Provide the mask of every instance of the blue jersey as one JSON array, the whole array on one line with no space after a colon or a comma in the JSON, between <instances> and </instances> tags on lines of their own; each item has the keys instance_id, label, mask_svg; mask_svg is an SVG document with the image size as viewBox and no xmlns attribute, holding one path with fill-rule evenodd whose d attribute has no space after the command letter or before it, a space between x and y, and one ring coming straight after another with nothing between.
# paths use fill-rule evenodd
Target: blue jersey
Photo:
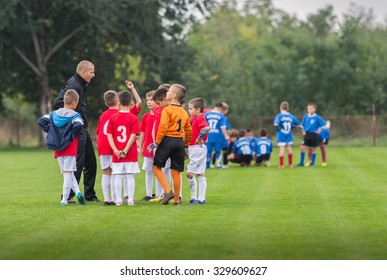
<instances>
[{"instance_id":1,"label":"blue jersey","mask_svg":"<svg viewBox=\"0 0 387 280\"><path fill-rule=\"evenodd\" d=\"M228 141L226 139L223 134L224 133L221 133L222 141L223 144L222 145L223 148L227 148L229 145ZM225 116L224 116L226 128L226 131L229 132L231 128L231 125L227 117Z\"/></svg>"},{"instance_id":2,"label":"blue jersey","mask_svg":"<svg viewBox=\"0 0 387 280\"><path fill-rule=\"evenodd\" d=\"M250 141L248 138L244 137L242 137L235 142L233 146L233 152L234 154L245 155L252 155L252 151L253 152L251 148Z\"/></svg>"},{"instance_id":3,"label":"blue jersey","mask_svg":"<svg viewBox=\"0 0 387 280\"><path fill-rule=\"evenodd\" d=\"M256 137L252 136L249 140L250 140L250 145L253 151L255 151L257 143L257 139L258 140Z\"/></svg>"},{"instance_id":4,"label":"blue jersey","mask_svg":"<svg viewBox=\"0 0 387 280\"><path fill-rule=\"evenodd\" d=\"M317 132L320 128L325 127L325 121L317 114L315 114L311 116L308 114L306 114L303 118L301 125L306 133L313 133Z\"/></svg>"},{"instance_id":5,"label":"blue jersey","mask_svg":"<svg viewBox=\"0 0 387 280\"><path fill-rule=\"evenodd\" d=\"M207 143L222 143L224 138L223 131L222 133L221 127L225 127L226 129L226 124L225 117L221 112L214 110L213 110L204 114L204 116L210 128L210 132L208 134L208 138Z\"/></svg>"},{"instance_id":6,"label":"blue jersey","mask_svg":"<svg viewBox=\"0 0 387 280\"><path fill-rule=\"evenodd\" d=\"M330 133L329 129L324 129L319 133L318 137L319 135L319 140L322 142L328 139L330 139Z\"/></svg>"},{"instance_id":7,"label":"blue jersey","mask_svg":"<svg viewBox=\"0 0 387 280\"><path fill-rule=\"evenodd\" d=\"M290 113L286 112L288 113L281 113L277 114L274 121L274 125L277 129L276 134L276 139L277 143L292 143L293 141L292 129L300 124L296 117Z\"/></svg>"},{"instance_id":8,"label":"blue jersey","mask_svg":"<svg viewBox=\"0 0 387 280\"><path fill-rule=\"evenodd\" d=\"M267 154L271 154L272 150L272 142L269 138L265 137L261 137L261 138L256 139L256 143L255 150L256 155L259 156Z\"/></svg>"}]
</instances>

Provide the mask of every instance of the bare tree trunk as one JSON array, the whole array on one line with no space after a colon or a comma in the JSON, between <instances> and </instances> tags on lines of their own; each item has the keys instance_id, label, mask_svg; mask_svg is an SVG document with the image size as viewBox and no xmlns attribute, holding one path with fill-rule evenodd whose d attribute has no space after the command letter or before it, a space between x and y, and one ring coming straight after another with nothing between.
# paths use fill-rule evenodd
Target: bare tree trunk
<instances>
[{"instance_id":1,"label":"bare tree trunk","mask_svg":"<svg viewBox=\"0 0 387 280\"><path fill-rule=\"evenodd\" d=\"M45 66L42 66L46 69L42 69L40 78L38 82L39 84L40 99L39 110L40 116L42 116L48 113L52 110L51 99L51 93L49 85L49 79L47 70ZM39 135L39 145L44 147L45 143L45 133L41 130L40 129L41 133Z\"/></svg>"}]
</instances>

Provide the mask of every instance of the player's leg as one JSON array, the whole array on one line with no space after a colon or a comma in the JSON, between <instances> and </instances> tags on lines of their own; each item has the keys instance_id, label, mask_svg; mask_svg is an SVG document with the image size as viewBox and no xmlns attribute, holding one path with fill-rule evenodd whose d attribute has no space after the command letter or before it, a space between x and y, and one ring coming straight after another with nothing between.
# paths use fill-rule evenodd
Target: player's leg
<instances>
[{"instance_id":1,"label":"player's leg","mask_svg":"<svg viewBox=\"0 0 387 280\"><path fill-rule=\"evenodd\" d=\"M214 147L214 143L207 142L206 144L205 142L205 144L207 148L207 153L206 164L206 168L210 168L212 156L212 151Z\"/></svg>"},{"instance_id":2,"label":"player's leg","mask_svg":"<svg viewBox=\"0 0 387 280\"><path fill-rule=\"evenodd\" d=\"M132 173L128 173L130 174L125 174L127 187L128 191L128 200L127 202L129 206L133 206L135 205L134 201L135 189L135 181L134 174Z\"/></svg>"},{"instance_id":3,"label":"player's leg","mask_svg":"<svg viewBox=\"0 0 387 280\"><path fill-rule=\"evenodd\" d=\"M216 142L214 146L215 150L216 163L216 167L218 168L222 168L222 158L221 147L222 143L220 142L217 143Z\"/></svg>"},{"instance_id":4,"label":"player's leg","mask_svg":"<svg viewBox=\"0 0 387 280\"><path fill-rule=\"evenodd\" d=\"M143 163L142 170L146 171L145 172L145 185L146 195L141 199L147 201L148 201L152 198L152 194L154 178L154 174L152 169L153 163L153 157L144 157L143 159Z\"/></svg>"},{"instance_id":5,"label":"player's leg","mask_svg":"<svg viewBox=\"0 0 387 280\"><path fill-rule=\"evenodd\" d=\"M280 143L278 144L279 148L279 168L284 168L284 155L285 147L285 143Z\"/></svg>"},{"instance_id":6,"label":"player's leg","mask_svg":"<svg viewBox=\"0 0 387 280\"><path fill-rule=\"evenodd\" d=\"M198 174L197 179L198 177L199 192L198 199L198 203L201 204L206 204L206 196L205 198L206 193L207 183L206 178L204 174L204 173L202 174Z\"/></svg>"},{"instance_id":7,"label":"player's leg","mask_svg":"<svg viewBox=\"0 0 387 280\"><path fill-rule=\"evenodd\" d=\"M326 145L329 143L325 140L324 142L320 144L320 147L322 159L322 165L323 167L327 166L327 160Z\"/></svg>"},{"instance_id":8,"label":"player's leg","mask_svg":"<svg viewBox=\"0 0 387 280\"><path fill-rule=\"evenodd\" d=\"M287 147L288 163L289 168L292 168L293 166L293 159L292 144L288 143L286 149Z\"/></svg>"}]
</instances>

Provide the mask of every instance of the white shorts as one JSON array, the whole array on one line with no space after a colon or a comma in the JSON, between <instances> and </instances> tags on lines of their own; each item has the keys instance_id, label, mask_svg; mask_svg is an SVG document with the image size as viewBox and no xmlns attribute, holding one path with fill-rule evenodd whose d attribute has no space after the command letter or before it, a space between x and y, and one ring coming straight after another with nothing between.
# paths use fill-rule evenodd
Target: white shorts
<instances>
[{"instance_id":1,"label":"white shorts","mask_svg":"<svg viewBox=\"0 0 387 280\"><path fill-rule=\"evenodd\" d=\"M187 166L187 172L195 174L204 174L205 172L206 166L207 152L207 148L204 144L201 148L199 145L192 145L194 146L189 146L188 150L189 156L189 160L190 160Z\"/></svg>"},{"instance_id":2,"label":"white shorts","mask_svg":"<svg viewBox=\"0 0 387 280\"><path fill-rule=\"evenodd\" d=\"M152 171L153 164L154 160L154 157L144 157L143 159L143 163L142 170L148 171Z\"/></svg>"},{"instance_id":3,"label":"white shorts","mask_svg":"<svg viewBox=\"0 0 387 280\"><path fill-rule=\"evenodd\" d=\"M278 141L277 146L282 147L280 146L285 147L289 145L293 145L293 142L279 142Z\"/></svg>"},{"instance_id":4,"label":"white shorts","mask_svg":"<svg viewBox=\"0 0 387 280\"><path fill-rule=\"evenodd\" d=\"M57 158L60 168L60 170L63 174L64 171L70 171L74 172L77 171L76 162L76 156L61 156Z\"/></svg>"},{"instance_id":5,"label":"white shorts","mask_svg":"<svg viewBox=\"0 0 387 280\"><path fill-rule=\"evenodd\" d=\"M101 169L103 170L108 168L112 168L112 156L110 155L101 155L100 157L99 155Z\"/></svg>"},{"instance_id":6,"label":"white shorts","mask_svg":"<svg viewBox=\"0 0 387 280\"><path fill-rule=\"evenodd\" d=\"M140 173L138 162L123 162L119 163L113 163L112 174L135 174Z\"/></svg>"}]
</instances>

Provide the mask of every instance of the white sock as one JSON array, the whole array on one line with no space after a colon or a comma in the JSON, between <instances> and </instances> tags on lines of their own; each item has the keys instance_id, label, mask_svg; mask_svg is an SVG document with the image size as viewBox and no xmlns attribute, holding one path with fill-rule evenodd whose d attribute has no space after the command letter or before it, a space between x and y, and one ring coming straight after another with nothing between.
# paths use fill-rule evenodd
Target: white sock
<instances>
[{"instance_id":1,"label":"white sock","mask_svg":"<svg viewBox=\"0 0 387 280\"><path fill-rule=\"evenodd\" d=\"M146 188L146 196L152 197L153 181L154 174L152 170L146 170L145 178Z\"/></svg>"},{"instance_id":2,"label":"white sock","mask_svg":"<svg viewBox=\"0 0 387 280\"><path fill-rule=\"evenodd\" d=\"M112 174L110 177L110 190L111 194L110 198L111 197L110 201L115 201L116 199L115 192L114 183L115 179L115 175Z\"/></svg>"},{"instance_id":3,"label":"white sock","mask_svg":"<svg viewBox=\"0 0 387 280\"><path fill-rule=\"evenodd\" d=\"M76 195L77 194L79 193L77 192L80 192L79 186L75 176L74 173L74 172L69 173L71 174L71 187Z\"/></svg>"},{"instance_id":4,"label":"white sock","mask_svg":"<svg viewBox=\"0 0 387 280\"><path fill-rule=\"evenodd\" d=\"M116 199L115 202L118 203L122 203L122 186L124 179L124 175L122 174L116 174L115 177L114 186Z\"/></svg>"},{"instance_id":5,"label":"white sock","mask_svg":"<svg viewBox=\"0 0 387 280\"><path fill-rule=\"evenodd\" d=\"M64 172L63 175L63 195L61 203L62 202L63 202L67 204L67 198L69 197L70 191L72 187L72 180L71 173L67 172Z\"/></svg>"},{"instance_id":6,"label":"white sock","mask_svg":"<svg viewBox=\"0 0 387 280\"><path fill-rule=\"evenodd\" d=\"M162 196L162 195L164 192L164 190L161 185L157 179L156 177L156 196L158 197Z\"/></svg>"},{"instance_id":7,"label":"white sock","mask_svg":"<svg viewBox=\"0 0 387 280\"><path fill-rule=\"evenodd\" d=\"M190 189L191 195L191 199L196 199L197 195L197 185L196 180L194 176L190 177L192 178L188 178L188 182Z\"/></svg>"},{"instance_id":8,"label":"white sock","mask_svg":"<svg viewBox=\"0 0 387 280\"><path fill-rule=\"evenodd\" d=\"M128 192L128 203L134 201L135 187L135 183L134 174L126 174L125 177L126 177L126 181Z\"/></svg>"},{"instance_id":9,"label":"white sock","mask_svg":"<svg viewBox=\"0 0 387 280\"><path fill-rule=\"evenodd\" d=\"M101 182L103 194L104 200L105 202L109 202L110 200L110 188L111 176L106 174L102 174L102 177Z\"/></svg>"},{"instance_id":10,"label":"white sock","mask_svg":"<svg viewBox=\"0 0 387 280\"><path fill-rule=\"evenodd\" d=\"M203 201L205 200L206 189L207 185L206 177L204 176L198 176L199 193L198 200Z\"/></svg>"},{"instance_id":11,"label":"white sock","mask_svg":"<svg viewBox=\"0 0 387 280\"><path fill-rule=\"evenodd\" d=\"M171 182L171 173L170 168L162 168L162 170L165 176L168 183L169 186Z\"/></svg>"}]
</instances>

